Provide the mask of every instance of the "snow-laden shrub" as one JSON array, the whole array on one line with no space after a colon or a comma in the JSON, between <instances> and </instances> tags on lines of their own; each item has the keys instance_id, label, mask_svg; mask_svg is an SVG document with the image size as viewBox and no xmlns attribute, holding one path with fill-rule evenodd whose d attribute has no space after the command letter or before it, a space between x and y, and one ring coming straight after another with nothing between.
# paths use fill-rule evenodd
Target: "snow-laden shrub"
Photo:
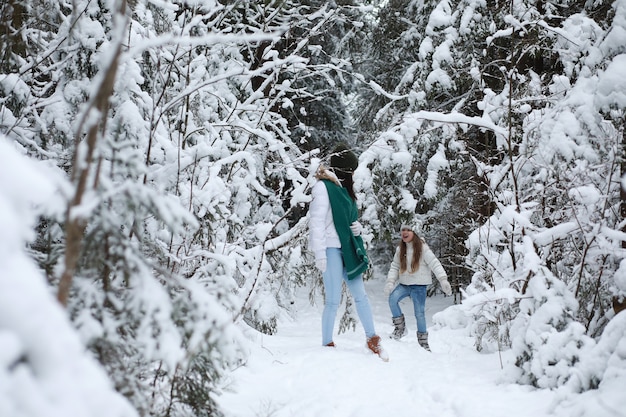
<instances>
[{"instance_id":1,"label":"snow-laden shrub","mask_svg":"<svg viewBox=\"0 0 626 417\"><path fill-rule=\"evenodd\" d=\"M581 355L581 360L572 371L572 378L567 382L567 386L574 392L582 392L591 389L601 389L618 381L622 384L626 379L626 313L620 313L610 320L598 342Z\"/></svg>"},{"instance_id":2,"label":"snow-laden shrub","mask_svg":"<svg viewBox=\"0 0 626 417\"><path fill-rule=\"evenodd\" d=\"M469 251L467 262L475 270L471 283L465 290L464 308L473 319L469 329L475 338L475 346L478 351L492 352L507 349L511 346L511 322L519 313L519 300L523 295L523 285L529 273L537 268L538 263L535 256L532 256L532 245L522 234L522 226L528 226L528 218L533 214L530 210L518 212L514 205L506 206L502 205L496 213L482 226L470 234L467 243Z\"/></svg>"},{"instance_id":3,"label":"snow-laden shrub","mask_svg":"<svg viewBox=\"0 0 626 417\"><path fill-rule=\"evenodd\" d=\"M515 290L508 288L492 291L488 291L477 293L466 298L462 303L467 315L471 317L470 331L475 339L475 347L477 351L491 352L505 350L509 348L511 344L511 337L510 332L511 322L518 312L517 300L520 296Z\"/></svg>"},{"instance_id":4,"label":"snow-laden shrub","mask_svg":"<svg viewBox=\"0 0 626 417\"><path fill-rule=\"evenodd\" d=\"M444 310L436 313L433 315L432 320L434 326L447 327L453 329L459 329L466 328L469 322L468 317L461 305L452 305Z\"/></svg>"},{"instance_id":5,"label":"snow-laden shrub","mask_svg":"<svg viewBox=\"0 0 626 417\"><path fill-rule=\"evenodd\" d=\"M520 312L511 329L513 335L512 348L515 356L516 378L520 383L528 384L541 388L556 388L568 382L577 371L576 366L594 344L594 340L585 335L585 327L575 321L578 305L574 296L567 288L565 284L557 279L547 269L542 269L528 281L527 291L519 304Z\"/></svg>"},{"instance_id":6,"label":"snow-laden shrub","mask_svg":"<svg viewBox=\"0 0 626 417\"><path fill-rule=\"evenodd\" d=\"M548 279L536 279L533 287L546 285L543 289L554 294L544 296L538 305L535 297L521 303L521 307L537 307L532 316L527 321L527 327L519 329L520 336L514 339L513 347L517 360L514 375L518 382L530 384L542 388L562 388L573 393L579 393L590 390L599 390L605 392L607 398L613 398L608 393L623 385L626 380L626 313L618 314L610 320L598 341L586 336L584 327L576 321L572 321L567 300L572 301L572 295L561 297L555 296L554 286L548 287ZM513 332L519 331L514 327Z\"/></svg>"}]
</instances>

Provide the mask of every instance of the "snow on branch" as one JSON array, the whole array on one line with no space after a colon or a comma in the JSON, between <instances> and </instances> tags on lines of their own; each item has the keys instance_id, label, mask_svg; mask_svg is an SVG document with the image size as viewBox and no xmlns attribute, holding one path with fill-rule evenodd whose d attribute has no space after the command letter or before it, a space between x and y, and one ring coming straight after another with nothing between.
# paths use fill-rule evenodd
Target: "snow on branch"
<instances>
[{"instance_id":1,"label":"snow on branch","mask_svg":"<svg viewBox=\"0 0 626 417\"><path fill-rule=\"evenodd\" d=\"M490 120L483 117L472 117L457 113L449 113L447 114L438 112L424 111L420 111L407 115L404 119L428 120L438 122L456 124L460 124L473 125L485 129L493 131L494 133L506 138L508 134L507 130L497 125Z\"/></svg>"},{"instance_id":2,"label":"snow on branch","mask_svg":"<svg viewBox=\"0 0 626 417\"><path fill-rule=\"evenodd\" d=\"M370 81L368 84L377 94L382 95L390 99L391 100L400 100L408 97L408 95L397 95L391 94L384 90L384 88L380 86L380 85L373 81Z\"/></svg>"},{"instance_id":3,"label":"snow on branch","mask_svg":"<svg viewBox=\"0 0 626 417\"><path fill-rule=\"evenodd\" d=\"M273 251L284 246L289 242L293 240L297 235L307 228L308 221L308 217L302 217L294 227L290 228L287 232L280 235L274 238L266 240L263 247L264 251L268 252Z\"/></svg>"}]
</instances>

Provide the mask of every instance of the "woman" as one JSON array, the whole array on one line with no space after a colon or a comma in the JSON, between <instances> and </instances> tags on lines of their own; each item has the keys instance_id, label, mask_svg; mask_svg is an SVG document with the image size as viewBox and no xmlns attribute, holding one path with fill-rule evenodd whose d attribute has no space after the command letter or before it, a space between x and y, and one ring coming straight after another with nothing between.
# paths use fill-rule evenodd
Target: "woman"
<instances>
[{"instance_id":1,"label":"woman","mask_svg":"<svg viewBox=\"0 0 626 417\"><path fill-rule=\"evenodd\" d=\"M448 295L452 293L451 288L447 275L440 262L428 246L417 234L419 230L418 222L412 225L403 224L400 229L401 238L389 270L384 290L389 299L389 306L391 310L394 329L391 338L398 340L407 334L404 316L398 303L403 299L410 296L413 302L414 312L417 322L417 336L418 342L425 350L430 351L425 314L425 305L427 288L432 282L432 273L436 276L444 293Z\"/></svg>"},{"instance_id":2,"label":"woman","mask_svg":"<svg viewBox=\"0 0 626 417\"><path fill-rule=\"evenodd\" d=\"M368 297L365 291L362 275L369 265L361 236L361 225L357 220L358 214L352 176L358 164L358 157L343 144L336 147L331 157L331 170L321 165L316 174L317 181L312 189L312 198L309 211L309 235L310 247L314 254L316 267L322 272L325 294L325 303L322 319L322 345L334 347L333 336L334 325L341 297L342 284L344 280L354 300L358 316L365 331L367 347L386 361L388 357L380 344L380 338L375 331L372 313Z\"/></svg>"}]
</instances>

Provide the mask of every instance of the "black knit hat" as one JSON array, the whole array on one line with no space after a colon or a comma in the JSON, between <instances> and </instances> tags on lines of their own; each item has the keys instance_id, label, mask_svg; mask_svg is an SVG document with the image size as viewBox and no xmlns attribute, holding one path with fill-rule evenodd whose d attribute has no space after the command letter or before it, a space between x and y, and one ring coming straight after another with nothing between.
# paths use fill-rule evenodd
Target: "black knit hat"
<instances>
[{"instance_id":1,"label":"black knit hat","mask_svg":"<svg viewBox=\"0 0 626 417\"><path fill-rule=\"evenodd\" d=\"M335 147L331 154L330 164L332 168L345 172L354 172L358 165L358 158L343 142Z\"/></svg>"}]
</instances>

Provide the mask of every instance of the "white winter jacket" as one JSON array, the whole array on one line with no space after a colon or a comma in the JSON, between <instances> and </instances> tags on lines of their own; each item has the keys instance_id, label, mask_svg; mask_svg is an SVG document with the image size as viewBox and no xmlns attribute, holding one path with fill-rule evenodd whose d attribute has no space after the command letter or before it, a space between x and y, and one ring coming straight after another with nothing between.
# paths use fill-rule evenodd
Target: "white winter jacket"
<instances>
[{"instance_id":1,"label":"white winter jacket","mask_svg":"<svg viewBox=\"0 0 626 417\"><path fill-rule=\"evenodd\" d=\"M341 248L340 240L334 225L330 202L325 184L321 181L317 181L312 188L312 199L309 208L309 247L314 254L316 259L326 259L326 248Z\"/></svg>"},{"instance_id":2,"label":"white winter jacket","mask_svg":"<svg viewBox=\"0 0 626 417\"><path fill-rule=\"evenodd\" d=\"M431 285L433 273L440 282L447 280L447 275L442 265L435 255L426 243L423 243L422 255L420 259L419 268L413 272L406 271L399 274L400 266L400 248L397 246L388 274L386 284L390 283L395 287L398 282L405 285ZM413 245L407 245L407 263L409 267L413 254Z\"/></svg>"}]
</instances>

